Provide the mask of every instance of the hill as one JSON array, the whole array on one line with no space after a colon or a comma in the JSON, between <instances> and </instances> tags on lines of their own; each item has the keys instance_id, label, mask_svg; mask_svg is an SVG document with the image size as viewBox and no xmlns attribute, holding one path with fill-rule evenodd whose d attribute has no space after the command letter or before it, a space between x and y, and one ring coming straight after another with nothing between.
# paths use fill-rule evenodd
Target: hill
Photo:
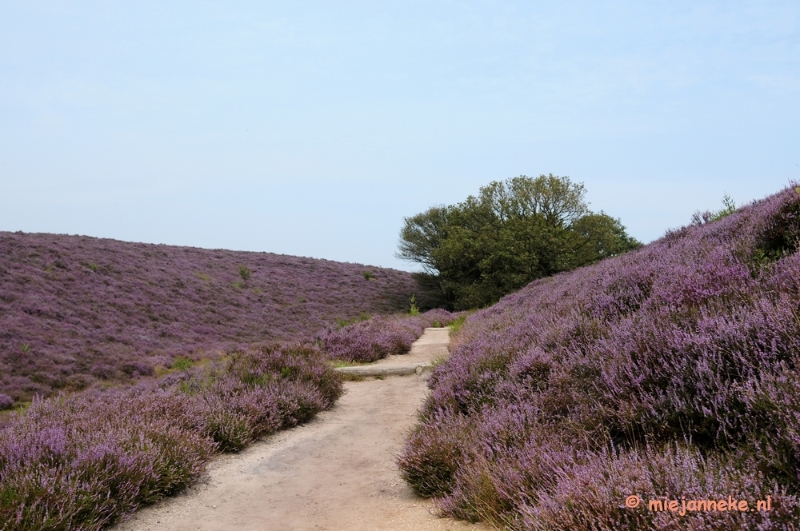
<instances>
[{"instance_id":1,"label":"hill","mask_svg":"<svg viewBox=\"0 0 800 531\"><path fill-rule=\"evenodd\" d=\"M81 236L0 232L0 406L10 406L8 396L17 401L29 400L34 394L48 395L59 389L79 390L103 380L124 380L152 374L158 365L169 367L179 357L197 358L214 355L217 350L238 345L308 338L338 320L351 320L362 314L383 314L404 310L416 286L410 274L400 271L332 261L264 253L241 252L125 242Z\"/></svg>"},{"instance_id":2,"label":"hill","mask_svg":"<svg viewBox=\"0 0 800 531\"><path fill-rule=\"evenodd\" d=\"M710 223L698 221L638 250L588 267L537 281L466 319L451 357L431 374L431 395L399 461L405 477L419 494L435 497L446 515L487 520L507 528L532 530L791 529L800 518L800 253L800 188L792 187Z\"/></svg>"}]
</instances>

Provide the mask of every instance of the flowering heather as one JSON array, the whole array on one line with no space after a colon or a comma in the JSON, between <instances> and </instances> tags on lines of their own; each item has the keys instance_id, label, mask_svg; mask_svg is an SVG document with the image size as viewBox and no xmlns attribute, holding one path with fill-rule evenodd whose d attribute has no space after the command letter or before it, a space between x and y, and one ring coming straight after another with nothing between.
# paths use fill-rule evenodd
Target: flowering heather
<instances>
[{"instance_id":1,"label":"flowering heather","mask_svg":"<svg viewBox=\"0 0 800 531\"><path fill-rule=\"evenodd\" d=\"M0 232L0 409L11 407L13 401L28 400L35 394L47 396L55 390L81 390L100 380L124 381L153 374L156 365L170 366L177 356L199 358L255 342L292 341L310 337L339 319L351 319L362 313L383 314L404 310L416 286L410 274L400 271L291 256L132 243L78 236Z\"/></svg>"},{"instance_id":2,"label":"flowering heather","mask_svg":"<svg viewBox=\"0 0 800 531\"><path fill-rule=\"evenodd\" d=\"M126 517L141 505L178 491L197 479L215 451L237 451L256 438L305 421L319 411L330 407L342 392L341 381L318 350L305 346L282 346L233 353L223 364L184 377L178 384L163 389L151 382L142 382L132 388L105 391L91 390L80 394L35 400L26 414L18 414L8 428L0 432L0 531L41 529L62 530L100 530Z\"/></svg>"},{"instance_id":3,"label":"flowering heather","mask_svg":"<svg viewBox=\"0 0 800 531\"><path fill-rule=\"evenodd\" d=\"M416 316L380 316L346 326L338 330L329 329L320 334L318 338L322 350L334 359L358 362L372 362L392 354L401 354L407 352L415 340L420 337L427 326L444 326L453 320L457 315L441 309L435 309Z\"/></svg>"},{"instance_id":4,"label":"flowering heather","mask_svg":"<svg viewBox=\"0 0 800 531\"><path fill-rule=\"evenodd\" d=\"M431 373L431 394L399 460L404 476L419 494L435 497L444 513L462 518L489 520L510 529L542 530L743 529L791 529L800 519L800 310L800 188L790 188L721 219L682 228L641 249L582 269L537 281L468 318L454 342L452 357ZM722 499L731 496L753 506L770 495L772 511L679 513L648 510L647 499ZM625 498L635 493L645 502L637 509L625 508Z\"/></svg>"}]
</instances>

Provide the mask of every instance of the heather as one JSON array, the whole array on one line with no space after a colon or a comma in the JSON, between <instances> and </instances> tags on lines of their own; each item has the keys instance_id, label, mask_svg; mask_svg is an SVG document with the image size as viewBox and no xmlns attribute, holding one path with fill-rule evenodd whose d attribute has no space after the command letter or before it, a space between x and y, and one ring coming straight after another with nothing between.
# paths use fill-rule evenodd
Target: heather
<instances>
[{"instance_id":1,"label":"heather","mask_svg":"<svg viewBox=\"0 0 800 531\"><path fill-rule=\"evenodd\" d=\"M407 352L413 343L423 332L426 327L446 326L458 316L440 308L412 316L402 315L378 316L348 325L338 329L330 328L319 334L317 338L321 349L333 359L354 362L373 362L392 354L401 354Z\"/></svg>"},{"instance_id":2,"label":"heather","mask_svg":"<svg viewBox=\"0 0 800 531\"><path fill-rule=\"evenodd\" d=\"M12 233L0 233L0 410L31 399L35 395L50 396L53 392L82 390L106 382L125 382L152 375L180 360L194 361L248 344L309 339L339 319L352 319L361 314L380 315L405 310L416 286L410 274L401 271L314 259L271 254L132 243L78 236Z\"/></svg>"},{"instance_id":3,"label":"heather","mask_svg":"<svg viewBox=\"0 0 800 531\"><path fill-rule=\"evenodd\" d=\"M444 514L472 520L488 520L509 529L555 530L726 529L793 529L800 516L797 499L800 482L800 262L797 251L800 234L800 188L790 188L722 217L701 219L638 250L591 266L537 281L468 318L455 339L450 359L435 369L430 380L431 394L399 460L404 476L418 494L435 497ZM724 499L728 496L754 504L771 496L772 511L649 512L647 499ZM635 493L645 502L637 508L625 508L625 498Z\"/></svg>"},{"instance_id":4,"label":"heather","mask_svg":"<svg viewBox=\"0 0 800 531\"><path fill-rule=\"evenodd\" d=\"M40 529L65 530L91 530L104 528L132 513L136 508L183 489L198 478L215 451L237 451L255 439L311 419L316 412L331 407L342 392L341 381L318 349L305 345L263 347L230 353L223 362L212 364L202 370L185 371L166 380L142 382L135 386L104 391L91 390L77 395L35 399L26 414L18 414L8 428L0 432L0 527L1 531Z\"/></svg>"}]
</instances>

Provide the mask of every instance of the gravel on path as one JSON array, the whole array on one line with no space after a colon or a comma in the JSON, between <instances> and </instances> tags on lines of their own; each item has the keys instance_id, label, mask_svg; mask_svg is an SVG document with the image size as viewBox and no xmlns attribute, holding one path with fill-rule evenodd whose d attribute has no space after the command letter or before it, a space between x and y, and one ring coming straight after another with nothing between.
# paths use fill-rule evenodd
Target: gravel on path
<instances>
[{"instance_id":1,"label":"gravel on path","mask_svg":"<svg viewBox=\"0 0 800 531\"><path fill-rule=\"evenodd\" d=\"M405 531L491 530L486 526L436 517L430 502L416 497L399 475L394 459L401 451L405 435L415 424L417 412L427 393L426 374L345 383L346 393L331 410L321 413L309 423L267 438L234 455L224 455L212 462L204 480L184 493L138 511L131 519L112 528L117 531L191 530L282 531L367 531L372 530ZM412 348L413 360L442 356L442 333L429 329Z\"/></svg>"}]
</instances>

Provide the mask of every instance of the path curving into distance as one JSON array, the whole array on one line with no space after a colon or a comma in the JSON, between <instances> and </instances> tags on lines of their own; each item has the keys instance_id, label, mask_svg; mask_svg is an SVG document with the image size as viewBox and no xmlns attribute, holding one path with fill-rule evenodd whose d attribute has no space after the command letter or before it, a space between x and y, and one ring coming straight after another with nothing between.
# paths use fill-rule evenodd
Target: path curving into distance
<instances>
[{"instance_id":1,"label":"path curving into distance","mask_svg":"<svg viewBox=\"0 0 800 531\"><path fill-rule=\"evenodd\" d=\"M274 435L256 443L239 453L223 455L210 464L204 480L184 493L140 510L130 520L111 528L117 531L213 531L384 531L454 531L459 530L488 531L490 527L435 517L430 502L416 497L399 475L394 457L400 453L406 432L415 424L417 412L427 394L426 373L417 367L427 368L431 361L446 354L449 341L449 328L428 328L407 354L381 360L375 366L412 368L407 376L346 382L344 395L331 410L320 413L309 423Z\"/></svg>"}]
</instances>

